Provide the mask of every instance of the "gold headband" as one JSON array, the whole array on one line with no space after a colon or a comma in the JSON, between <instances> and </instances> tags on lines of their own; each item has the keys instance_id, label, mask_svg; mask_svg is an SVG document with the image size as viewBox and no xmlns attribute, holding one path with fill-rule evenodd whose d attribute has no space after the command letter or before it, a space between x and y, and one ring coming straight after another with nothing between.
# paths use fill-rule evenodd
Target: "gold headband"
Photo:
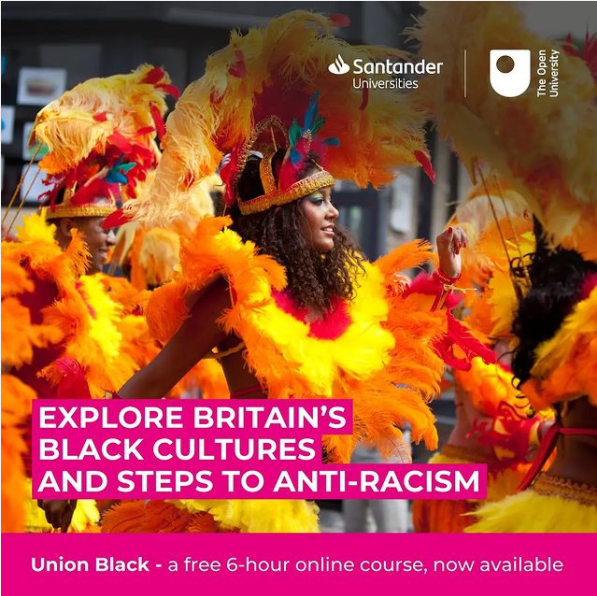
<instances>
[{"instance_id":1,"label":"gold headband","mask_svg":"<svg viewBox=\"0 0 597 596\"><path fill-rule=\"evenodd\" d=\"M90 203L73 205L71 201L76 192L76 188L65 188L63 202L53 207L55 208L47 207L46 212L46 220L56 219L66 217L106 217L117 211L116 201L114 196L110 190L108 197L97 197L96 200L100 199L107 200L109 203Z\"/></svg>"},{"instance_id":2,"label":"gold headband","mask_svg":"<svg viewBox=\"0 0 597 596\"><path fill-rule=\"evenodd\" d=\"M53 211L49 206L46 213L46 220L68 217L106 217L116 211L117 209L115 205L83 205L79 206L65 205L56 205Z\"/></svg>"},{"instance_id":3,"label":"gold headband","mask_svg":"<svg viewBox=\"0 0 597 596\"><path fill-rule=\"evenodd\" d=\"M333 186L335 181L329 172L322 170L310 176L297 181L284 191L280 192L276 190L273 194L265 194L250 200L238 202L239 208L243 215L248 215L264 211L272 207L286 204L300 198L307 196L312 193L323 188Z\"/></svg>"}]
</instances>

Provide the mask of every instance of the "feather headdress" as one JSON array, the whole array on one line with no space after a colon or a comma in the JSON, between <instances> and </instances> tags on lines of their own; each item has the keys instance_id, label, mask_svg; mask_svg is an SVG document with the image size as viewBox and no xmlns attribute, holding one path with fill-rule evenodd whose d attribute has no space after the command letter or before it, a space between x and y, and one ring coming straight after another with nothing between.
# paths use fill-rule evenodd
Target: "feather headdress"
<instances>
[{"instance_id":1,"label":"feather headdress","mask_svg":"<svg viewBox=\"0 0 597 596\"><path fill-rule=\"evenodd\" d=\"M104 216L116 210L115 199L136 197L137 185L144 180L148 171L157 165L159 154L155 138L163 133L163 117L167 108L165 97L168 93L176 97L179 91L171 84L169 76L161 68L143 65L130 74L91 79L78 85L38 112L30 141L44 143L49 153L40 161L40 168L47 173L45 184L52 188L39 199L46 200L50 208L47 218L71 216ZM60 191L64 193L62 202L56 203ZM96 204L98 198L103 199L103 205Z\"/></svg>"},{"instance_id":2,"label":"feather headdress","mask_svg":"<svg viewBox=\"0 0 597 596\"><path fill-rule=\"evenodd\" d=\"M580 57L568 55L560 44L540 38L526 30L523 19L513 2L449 3L425 3L427 11L411 34L422 43L419 55L429 60L443 61L445 67L441 74L421 82L418 98L434 117L442 134L449 139L474 178L477 160L483 160L507 177L524 198L549 235L552 242L578 251L587 259L597 261L597 244L594 239L597 222L597 142L597 87L589 65ZM517 97L501 97L490 85L490 49L528 48L533 58L529 89ZM554 52L559 62L559 84L557 96L537 96L538 83L537 62L539 51Z\"/></svg>"},{"instance_id":3,"label":"feather headdress","mask_svg":"<svg viewBox=\"0 0 597 596\"><path fill-rule=\"evenodd\" d=\"M325 168L336 178L353 180L362 188L370 183L379 186L392 180L398 166L424 164L429 171L429 161L422 134L423 116L414 108L410 98L385 89L354 89L351 75L337 76L328 69L341 55L346 63L358 58L368 61L392 58L401 60L406 56L397 50L368 46L352 46L332 34L339 20L303 11L295 11L271 20L266 27L252 29L245 35L233 32L228 46L214 54L207 61L204 76L187 88L167 122L165 149L152 190L142 201L130 201L125 206L125 214L149 225L163 225L178 213L187 197L203 178L215 172L225 153L238 160L238 151L251 139L257 124L274 116L294 143L294 157L300 156L307 128L313 133L325 119L325 135L337 140L342 149L329 148ZM310 98L320 92L317 114L309 106ZM371 75L377 79L391 79L389 75ZM305 122L294 124L305 113Z\"/></svg>"}]
</instances>

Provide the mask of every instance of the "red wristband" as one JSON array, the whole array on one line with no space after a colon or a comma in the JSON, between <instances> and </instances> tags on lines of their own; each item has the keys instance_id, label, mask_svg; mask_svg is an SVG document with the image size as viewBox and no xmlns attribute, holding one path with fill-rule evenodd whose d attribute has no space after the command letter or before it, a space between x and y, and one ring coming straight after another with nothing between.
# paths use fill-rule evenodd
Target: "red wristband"
<instances>
[{"instance_id":1,"label":"red wristband","mask_svg":"<svg viewBox=\"0 0 597 596\"><path fill-rule=\"evenodd\" d=\"M454 284L459 278L460 280L461 274L456 275L458 276L453 277L447 276L441 269L437 269L434 273L442 283L449 285L450 285Z\"/></svg>"}]
</instances>

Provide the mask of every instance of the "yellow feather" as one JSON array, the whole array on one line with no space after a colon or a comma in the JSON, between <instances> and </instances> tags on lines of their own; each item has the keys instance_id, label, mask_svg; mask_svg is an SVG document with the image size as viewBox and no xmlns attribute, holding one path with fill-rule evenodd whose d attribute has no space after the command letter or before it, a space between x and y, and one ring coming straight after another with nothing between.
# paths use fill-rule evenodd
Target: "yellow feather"
<instances>
[{"instance_id":1,"label":"yellow feather","mask_svg":"<svg viewBox=\"0 0 597 596\"><path fill-rule=\"evenodd\" d=\"M318 509L315 504L305 501L281 500L179 500L170 502L178 507L193 513L204 511L209 513L225 529L237 529L244 533L313 533L318 532L317 517Z\"/></svg>"},{"instance_id":2,"label":"yellow feather","mask_svg":"<svg viewBox=\"0 0 597 596\"><path fill-rule=\"evenodd\" d=\"M474 513L478 521L464 531L474 533L581 533L586 532L593 533L597 532L597 509L594 505L584 504L578 501L555 494L550 496L536 493L531 489L507 498L496 503L491 503Z\"/></svg>"}]
</instances>

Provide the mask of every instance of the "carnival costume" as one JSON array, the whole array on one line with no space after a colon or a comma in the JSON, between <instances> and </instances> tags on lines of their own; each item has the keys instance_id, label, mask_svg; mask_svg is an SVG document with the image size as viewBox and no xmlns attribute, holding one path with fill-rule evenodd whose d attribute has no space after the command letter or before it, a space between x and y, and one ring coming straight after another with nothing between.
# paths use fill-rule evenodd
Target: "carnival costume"
<instances>
[{"instance_id":1,"label":"carnival costume","mask_svg":"<svg viewBox=\"0 0 597 596\"><path fill-rule=\"evenodd\" d=\"M334 178L352 179L361 187L391 182L399 165L421 165L432 175L419 116L408 99L386 90L355 91L349 78L337 77L327 69L340 53L347 60L403 55L387 48L351 47L331 34L340 20L298 11L271 20L266 28L250 30L245 37L233 32L229 46L208 58L204 77L187 88L167 122L166 148L152 190L142 201L129 201L116 221L131 217L153 224L167 222L181 210L186 197L203 178L214 171L227 152L220 174L226 185L225 203L246 217L294 201L334 184ZM395 272L420 266L433 257L428 243L415 241L372 263L366 263L354 279L355 295L351 301L335 300L327 315L310 323L307 310L298 306L286 286L285 268L230 228L230 217L202 219L193 236L181 242L181 275L153 293L146 314L155 336L167 342L189 314L183 298L190 292L204 288L220 275L228 281L233 306L219 319L224 330L241 338L244 360L269 398L351 398L354 406L354 435L324 437L327 461L348 463L354 446L362 440L374 441L387 456L401 438L399 427L410 422L414 441L424 440L431 449L438 441L433 418L425 402L438 391L443 363L435 348L448 329L445 311L431 309L445 295L443 283L435 277L427 294L411 289L408 278ZM180 527L173 505L181 510L180 516L212 514L218 528L254 532L317 531L316 507L303 501L245 501L176 501L169 510L170 531ZM116 509L105 516L104 531L149 531L144 503L133 509ZM238 182L252 151L261 156L260 177L265 194L248 200L239 199ZM273 170L273 156L283 148L285 157L278 172ZM308 165L314 165L315 173L303 174ZM137 517L137 523L129 524L131 514Z\"/></svg>"},{"instance_id":2,"label":"carnival costume","mask_svg":"<svg viewBox=\"0 0 597 596\"><path fill-rule=\"evenodd\" d=\"M50 189L40 198L46 206L41 213L26 217L13 242L2 242L2 267L20 268L27 280L18 296L23 312L29 312L32 332L41 327L51 329L51 340L35 343L33 352L13 363L14 375L40 398L101 398L108 389L116 389L140 368L139 352L130 346L139 344L138 318L132 310L128 312L106 289L101 276L84 275L89 257L83 237L77 229L73 229L70 245L64 251L55 239L55 220L62 217L104 217L116 211L116 200L133 196L151 168L155 167L160 154L154 141L166 108L165 94L172 91L169 76L160 69L145 65L130 74L90 80L77 86L41 110L34 124L32 139L47 146L48 152L39 165L47 175L44 182ZM99 515L92 503L79 502L71 526L73 531L88 531L98 522ZM43 511L29 500L27 529L34 531L50 530ZM13 352L20 354L16 343L3 352L3 357L13 362ZM28 449L24 449L25 467L29 468ZM10 320L4 329L12 329L16 323ZM30 483L25 490L31 494Z\"/></svg>"},{"instance_id":3,"label":"carnival costume","mask_svg":"<svg viewBox=\"0 0 597 596\"><path fill-rule=\"evenodd\" d=\"M511 3L487 2L445 6L430 2L414 36L422 41L421 56L430 60L441 59L449 68L442 76L431 77L422 85L420 97L437 121L440 130L449 139L474 178L480 171L478 159L488 162L520 192L533 215L540 223L548 245L576 251L587 261L597 262L595 235L597 228L597 170L597 103L595 61L590 52L574 52L569 43L563 45L541 39L524 29L522 16ZM480 521L469 529L475 532L542 532L597 531L597 488L542 473L531 486L559 435L596 435L597 429L562 428L557 421L543 439L540 451L522 488L528 489L501 502L488 505L476 513ZM537 346L531 376L520 388L536 411L586 396L591 406L597 406L597 293L594 279L588 274L582 288L580 300L565 318L555 335ZM529 48L532 56L550 46L559 52L559 90L556 97L539 98L531 91L514 98L505 98L491 91L487 58L490 49L499 47ZM463 98L464 73L461 67L462 48L468 49L467 73L468 89ZM537 88L537 70L532 73L530 85ZM517 265L524 270L524 259Z\"/></svg>"}]
</instances>

